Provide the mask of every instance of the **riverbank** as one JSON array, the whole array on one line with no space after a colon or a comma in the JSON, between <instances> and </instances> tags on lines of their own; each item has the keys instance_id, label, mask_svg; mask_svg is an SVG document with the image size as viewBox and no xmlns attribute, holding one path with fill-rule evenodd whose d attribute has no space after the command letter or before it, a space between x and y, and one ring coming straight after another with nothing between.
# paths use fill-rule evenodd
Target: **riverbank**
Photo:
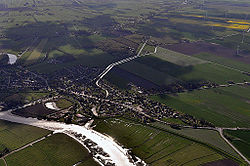
<instances>
[{"instance_id":1,"label":"riverbank","mask_svg":"<svg viewBox=\"0 0 250 166\"><path fill-rule=\"evenodd\" d=\"M128 150L124 148L120 145L115 142L112 138L97 132L91 129L87 129L86 127L80 126L73 124L66 124L62 123L43 120L38 120L34 118L26 118L14 115L11 112L11 110L8 111L0 112L0 119L9 121L19 123L25 124L41 128L47 129L53 131L57 133L63 133L73 138L83 145L93 155L94 159L102 165L107 165L107 164L111 165L113 164L121 166L132 166L136 165L136 163L140 162L144 165L147 165L139 159L137 162L133 161L132 157L128 154Z\"/></svg>"}]
</instances>

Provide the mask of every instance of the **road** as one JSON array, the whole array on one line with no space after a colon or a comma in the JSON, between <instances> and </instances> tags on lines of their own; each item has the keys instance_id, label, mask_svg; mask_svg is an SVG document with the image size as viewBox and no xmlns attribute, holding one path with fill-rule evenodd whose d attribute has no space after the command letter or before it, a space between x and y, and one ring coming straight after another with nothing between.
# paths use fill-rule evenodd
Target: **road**
<instances>
[{"instance_id":1,"label":"road","mask_svg":"<svg viewBox=\"0 0 250 166\"><path fill-rule=\"evenodd\" d=\"M23 69L32 74L36 77L37 77L43 80L45 83L48 89L50 89L47 79L43 78L42 76L38 75L35 73L25 68L25 69L20 66L18 66L19 69Z\"/></svg>"},{"instance_id":2,"label":"road","mask_svg":"<svg viewBox=\"0 0 250 166\"><path fill-rule=\"evenodd\" d=\"M221 137L234 151L239 154L240 158L241 156L250 166L250 162L238 149L232 144L231 143L229 140L227 140L223 134L223 130L250 130L250 128L238 128L240 127L234 128L228 128L214 127L216 128L208 127L197 127L197 129L201 129L212 130L218 131ZM191 126L183 126L186 128L194 128Z\"/></svg>"},{"instance_id":3,"label":"road","mask_svg":"<svg viewBox=\"0 0 250 166\"><path fill-rule=\"evenodd\" d=\"M223 130L250 130L250 128L223 128L215 127L217 128L209 127L197 127L197 129L201 129L212 130L218 131L221 137L225 142L231 146L233 150L237 153L250 165L250 163L248 159L235 147L225 138L223 134ZM83 95L85 94L80 94L81 96L89 98L93 98L97 100L99 100L103 102L108 102L125 107L125 108L132 109L134 111L144 115L145 116L149 118L153 118L149 115L148 115L145 113L136 108L129 105L119 103L111 101L112 100L105 99L101 99L93 96ZM169 123L162 121L158 119L155 119L156 121L164 124L169 125ZM192 126L182 126L185 128L195 128Z\"/></svg>"},{"instance_id":4,"label":"road","mask_svg":"<svg viewBox=\"0 0 250 166\"><path fill-rule=\"evenodd\" d=\"M105 90L106 94L106 98L109 94L108 90L103 87L99 84L99 81L115 66L120 65L127 62L131 61L139 57L155 54L157 51L157 47L155 47L155 51L153 53L149 53L144 55L140 55L142 51L146 44L146 42L145 42L136 56L123 59L119 61L113 63L106 67L104 71L97 77L96 85L102 89ZM241 156L249 165L250 163L246 157L239 151L224 137L223 132L224 129L235 130L240 129L242 128L221 128L203 127L197 127L200 129L204 129L215 130L219 132L221 137L225 140L227 144L228 144ZM134 111L140 113L149 118L151 118L152 117L134 107L128 105L115 102L114 102L110 100L97 98L95 97L82 94L77 94L75 95L80 95L89 98L95 98L96 100L100 100L104 102L110 102L114 104L121 105L126 108L132 109ZM219 85L219 87L222 87L236 85L240 85L249 84L249 82L245 82L243 83L239 83L224 85ZM235 70L241 72L245 72L243 71L226 66L219 64L215 63L218 65L219 65L230 68L230 69ZM157 119L155 120L157 121L165 124L167 123ZM191 126L183 126L189 128L194 128ZM213 63L215 62L211 62L209 63Z\"/></svg>"},{"instance_id":5,"label":"road","mask_svg":"<svg viewBox=\"0 0 250 166\"><path fill-rule=\"evenodd\" d=\"M250 166L250 162L236 147L232 144L231 143L231 142L226 139L223 134L223 132L224 128L217 128L217 130L222 138L222 140L223 138L225 142L226 140L227 144L228 144L243 158ZM237 130L237 128L234 129Z\"/></svg>"},{"instance_id":6,"label":"road","mask_svg":"<svg viewBox=\"0 0 250 166\"><path fill-rule=\"evenodd\" d=\"M104 90L106 94L106 96L107 98L109 94L108 90L101 86L99 83L102 78L114 67L120 65L131 61L137 58L149 55L155 54L157 51L157 47L155 47L155 49L153 53L149 53L142 55L141 54L141 53L145 46L147 42L147 40L142 46L136 56L126 58L113 63L112 63L106 67L104 71L96 77L96 85L100 88Z\"/></svg>"},{"instance_id":7,"label":"road","mask_svg":"<svg viewBox=\"0 0 250 166\"><path fill-rule=\"evenodd\" d=\"M115 62L109 65L97 78L96 85L106 91L106 98L109 94L108 90L99 85L99 81L115 66L120 65L122 64L143 56L154 54L157 52L157 47L155 47L155 49L154 53L144 54L146 55L140 55L142 51L146 44L146 42L145 42L136 56L123 59L117 62ZM217 130L220 134L220 135L226 142L228 144L245 160L248 164L250 164L249 160L236 148L224 137L223 132L224 129L234 130L241 129L239 128L217 128L203 127L199 127L199 129L204 129ZM131 106L124 104L122 104L122 106L123 106L132 110L140 113L149 118L151 118L150 116L143 112ZM230 67L224 65L209 61L211 63L217 64L239 72L246 72L241 70L240 70ZM224 85L220 85L219 87L231 86L234 85L240 85L249 84L249 82L243 82L245 83L240 83ZM119 103L115 103L109 100L108 101L114 104L118 104L121 105L121 104ZM162 121L157 119L158 123L159 122L165 123ZM193 127L191 126L185 126L188 127ZM91 97L89 96L84 96L87 97ZM237 34L233 34L231 35L235 35ZM104 101L106 101L105 99Z\"/></svg>"},{"instance_id":8,"label":"road","mask_svg":"<svg viewBox=\"0 0 250 166\"><path fill-rule=\"evenodd\" d=\"M4 157L3 159L5 166L9 166L8 165L6 161Z\"/></svg>"},{"instance_id":9,"label":"road","mask_svg":"<svg viewBox=\"0 0 250 166\"><path fill-rule=\"evenodd\" d=\"M4 158L12 154L22 150L28 147L33 145L34 144L39 142L45 139L50 136L52 135L50 134L48 134L48 135L36 140L25 145L19 148L14 150L9 153L8 153L1 158Z\"/></svg>"}]
</instances>

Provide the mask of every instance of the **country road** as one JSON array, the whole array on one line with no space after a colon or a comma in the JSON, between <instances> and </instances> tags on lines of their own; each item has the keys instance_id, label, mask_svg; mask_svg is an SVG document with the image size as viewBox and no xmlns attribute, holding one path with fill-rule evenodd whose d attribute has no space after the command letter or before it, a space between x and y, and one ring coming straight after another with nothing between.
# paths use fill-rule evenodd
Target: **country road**
<instances>
[{"instance_id":1,"label":"country road","mask_svg":"<svg viewBox=\"0 0 250 166\"><path fill-rule=\"evenodd\" d=\"M29 143L19 148L14 150L9 153L8 153L2 157L0 158L4 158L12 154L22 150L30 146L32 146L32 145L37 143L43 140L52 135L53 134L49 134L45 136L36 140Z\"/></svg>"},{"instance_id":2,"label":"country road","mask_svg":"<svg viewBox=\"0 0 250 166\"><path fill-rule=\"evenodd\" d=\"M250 161L236 148L232 143L231 145L231 142L226 139L223 134L223 132L224 128L217 128L218 131L220 135L225 142L227 142L227 144L229 144L234 150L235 151L250 165Z\"/></svg>"},{"instance_id":3,"label":"country road","mask_svg":"<svg viewBox=\"0 0 250 166\"><path fill-rule=\"evenodd\" d=\"M155 49L153 53L149 53L142 55L141 54L141 53L143 50L147 42L147 40L142 46L136 56L130 57L120 60L116 62L114 62L107 66L103 72L99 74L96 78L96 85L100 88L104 90L106 94L106 98L107 96L108 98L109 94L108 90L101 86L99 83L102 78L114 67L120 65L131 61L137 58L149 55L155 54L157 51L157 47L155 47Z\"/></svg>"},{"instance_id":4,"label":"country road","mask_svg":"<svg viewBox=\"0 0 250 166\"><path fill-rule=\"evenodd\" d=\"M106 67L106 68L97 78L96 85L102 89L106 92L106 98L109 94L108 90L103 87L99 84L99 81L115 66L120 65L127 62L131 61L139 57L140 57L157 53L157 47L155 47L155 51L153 53L149 53L144 55L140 55L142 51L145 46L147 41L143 44L143 45L140 50L136 56L123 59L119 61L113 63ZM218 128L198 127L201 129L207 129L214 130L218 131L223 140L228 144L250 165L250 163L248 159L236 148L224 137L223 132L224 129L235 130L235 128ZM150 116L134 107L124 104L122 104L122 106L133 110L142 114L147 117L151 118ZM210 61L207 62L213 63L217 65L221 65L221 66L243 73L241 72L246 72L241 70L240 70L227 66ZM240 83L224 85L219 85L219 87L225 87L233 85L242 85L249 84L249 82L243 82L245 83ZM165 123L162 121L157 119L158 122L161 122ZM118 103L112 103L115 104L120 104ZM193 127L191 126L185 126L188 127ZM113 102L109 100L107 100L110 102ZM89 96L84 96L87 97L91 97ZM232 34L235 35L237 34Z\"/></svg>"},{"instance_id":5,"label":"country road","mask_svg":"<svg viewBox=\"0 0 250 166\"><path fill-rule=\"evenodd\" d=\"M223 134L223 130L250 130L250 128L226 128L214 127L216 128L210 127L197 127L197 129L212 130L218 131L222 139L237 153L250 165L250 161L235 147L225 138ZM149 118L153 118L151 116L147 114L142 111L139 110L139 109L126 104L122 104L120 103L114 102L108 99L101 99L96 97L83 94L78 94L74 93L77 95L81 95L83 97L91 98L102 101L103 102L111 102L113 104L120 105L126 108L131 109L134 111L144 115L145 116ZM164 124L169 125L169 123L163 121L158 119L155 119L156 121ZM192 126L182 126L185 128L195 128Z\"/></svg>"},{"instance_id":6,"label":"country road","mask_svg":"<svg viewBox=\"0 0 250 166\"><path fill-rule=\"evenodd\" d=\"M234 146L223 134L223 130L250 130L250 128L238 128L240 127L234 128L230 128L214 127L216 128L208 127L197 127L197 129L201 129L212 130L218 131L221 137L235 152L239 154L240 158L241 156L250 166L250 161ZM184 126L187 128L194 128L191 126Z\"/></svg>"}]
</instances>

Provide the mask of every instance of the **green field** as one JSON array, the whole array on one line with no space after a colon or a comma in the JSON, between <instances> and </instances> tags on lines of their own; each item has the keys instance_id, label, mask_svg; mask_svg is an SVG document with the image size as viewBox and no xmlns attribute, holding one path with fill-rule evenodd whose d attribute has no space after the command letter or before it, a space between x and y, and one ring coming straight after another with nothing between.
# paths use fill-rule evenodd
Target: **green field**
<instances>
[{"instance_id":1,"label":"green field","mask_svg":"<svg viewBox=\"0 0 250 166\"><path fill-rule=\"evenodd\" d=\"M118 60L135 54L139 47L147 39L148 43L142 53L155 51L153 45L159 46L157 54L139 58L118 67L124 71L124 76L120 76L119 72L110 74L107 79L112 83L125 89L130 81L129 76L138 82L151 83L157 88L169 89L176 86L195 85L205 82L220 84L226 84L231 81L236 82L250 81L250 77L240 71L250 71L249 64L232 60L226 57L212 55L205 52L194 56L189 56L166 49L170 44L187 43L199 41L208 41L219 44L229 49L235 50L239 46L241 56L250 56L250 33L245 33L244 43L241 36L250 26L249 8L250 4L249 0L212 0L208 1L200 0L119 0L113 1L87 0L41 0L37 1L19 0L0 0L0 52L12 53L17 55L30 48L18 61L17 65L21 68L30 70L42 75L51 82L50 77L54 74L60 78L60 70L79 65L101 69ZM183 138L150 128L123 122L108 120L109 124L102 121L98 124L97 129L112 136L127 147L132 148L134 153L152 165L201 165L207 162L225 158L207 147ZM189 92L173 95L152 96L152 99L166 104L177 110L211 122L217 126L232 127L250 127L250 91L249 87L231 87ZM39 165L72 165L87 155L68 139L57 135L8 157L10 165L31 165L35 163ZM47 134L47 131L23 125L0 121L0 150L6 147L12 150ZM184 129L177 132L220 148L233 154L232 150L218 137L218 133L211 131ZM45 93L26 93L14 94L3 88L0 99L6 99L8 104L21 104L35 100L49 94ZM57 104L61 109L66 108L74 104L66 100L58 100ZM3 64L7 64L7 58L0 57L0 73L6 71ZM163 120L174 123L182 124L182 122L173 118ZM92 160L86 160L82 165L94 165ZM242 149L242 142L236 142ZM234 37L229 35L237 33ZM131 74L126 76L126 71ZM56 147L61 144L66 146ZM55 136L59 140L54 140ZM18 92L19 88L14 89Z\"/></svg>"},{"instance_id":2,"label":"green field","mask_svg":"<svg viewBox=\"0 0 250 166\"><path fill-rule=\"evenodd\" d=\"M14 123L6 121L0 120L0 150L1 152L4 148L8 148L9 150L13 150L20 147L25 145L26 144L42 137L50 133L50 131L26 125Z\"/></svg>"},{"instance_id":3,"label":"green field","mask_svg":"<svg viewBox=\"0 0 250 166\"><path fill-rule=\"evenodd\" d=\"M46 39L42 39L40 42L32 52L26 60L27 61L26 64L30 64L31 63L36 62L40 59L45 58L43 57L42 57L44 46L45 46L48 40L47 37Z\"/></svg>"},{"instance_id":4,"label":"green field","mask_svg":"<svg viewBox=\"0 0 250 166\"><path fill-rule=\"evenodd\" d=\"M5 165L4 161L2 160L4 159L0 159L0 165L3 166Z\"/></svg>"},{"instance_id":5,"label":"green field","mask_svg":"<svg viewBox=\"0 0 250 166\"><path fill-rule=\"evenodd\" d=\"M56 106L61 109L64 109L69 107L72 106L72 102L71 102L68 100L63 98L56 101Z\"/></svg>"},{"instance_id":6,"label":"green field","mask_svg":"<svg viewBox=\"0 0 250 166\"><path fill-rule=\"evenodd\" d=\"M250 116L249 112L250 104L249 102L250 98L249 94L250 94L250 87L235 86L231 86L233 87L220 88L205 90L197 90L192 92L188 92L182 93L175 95L169 95L153 96L152 99L166 104L171 107L176 109L179 111L187 113L201 119L204 119L212 123L217 126L228 127L250 127Z\"/></svg>"},{"instance_id":7,"label":"green field","mask_svg":"<svg viewBox=\"0 0 250 166\"><path fill-rule=\"evenodd\" d=\"M222 150L235 156L238 156L238 154L222 139L217 131L211 130L198 129L184 128L180 130L178 130L174 129L167 125L161 123L155 122L153 125L167 130L170 131L186 136L194 139L208 144L218 148Z\"/></svg>"},{"instance_id":8,"label":"green field","mask_svg":"<svg viewBox=\"0 0 250 166\"><path fill-rule=\"evenodd\" d=\"M224 158L224 157L211 149L202 145L166 132L161 131L150 127L140 125L130 121L121 119L107 119L109 120L100 121L96 122L97 126L95 128L97 131L108 134L116 140L123 145L128 148L132 148L132 152L136 155L142 159L147 163L151 165L166 165L170 164L175 165L183 165L181 164L190 165L201 165L208 162L219 160Z\"/></svg>"},{"instance_id":9,"label":"green field","mask_svg":"<svg viewBox=\"0 0 250 166\"><path fill-rule=\"evenodd\" d=\"M73 58L72 60L66 61L66 60L62 63L55 64L44 62L34 65L28 68L31 70L43 73L52 73L58 70L60 70L64 68L65 67L69 67L74 65L78 65L80 64L85 66L94 67L98 66L100 67L104 67L113 62L115 58L104 52L100 50L93 50L87 53L89 54L82 55L77 57L79 58ZM65 54L62 54L62 60L64 56L65 58ZM59 59L60 61L60 58Z\"/></svg>"},{"instance_id":10,"label":"green field","mask_svg":"<svg viewBox=\"0 0 250 166\"><path fill-rule=\"evenodd\" d=\"M33 146L12 154L6 157L7 164L10 166L30 166L35 164L37 166L52 166L73 165L80 161L84 161L82 165L93 166L98 165L92 158L89 154L87 150L84 148L77 142L71 138L66 135L62 134L55 134L38 143L34 144Z\"/></svg>"},{"instance_id":11,"label":"green field","mask_svg":"<svg viewBox=\"0 0 250 166\"><path fill-rule=\"evenodd\" d=\"M216 64L212 63L198 64L205 61L201 60L197 60L197 58L191 59L193 58L184 58L176 56L174 60L177 62L171 63L167 61L171 61L165 58L168 56L164 56L164 58L157 58L153 56L146 56L148 57L143 57L134 61L122 65L119 67L129 72L141 77L154 83L160 86L165 86L175 82L186 81L210 81L219 84L224 84L230 81L240 82L244 82L244 80L249 80L249 77L239 72L221 65ZM191 63L196 63L196 65L190 66L184 66ZM179 62L186 65L181 65L173 64Z\"/></svg>"},{"instance_id":12,"label":"green field","mask_svg":"<svg viewBox=\"0 0 250 166\"><path fill-rule=\"evenodd\" d=\"M246 63L241 62L228 58L217 56L212 54L204 53L200 53L202 54L194 55L194 56L198 58L206 60L219 64L224 65L229 67L234 68L237 70L248 71L249 73L250 69L250 65L249 65Z\"/></svg>"},{"instance_id":13,"label":"green field","mask_svg":"<svg viewBox=\"0 0 250 166\"><path fill-rule=\"evenodd\" d=\"M192 66L194 65L206 63L207 62L201 59L189 56L176 52L166 49L160 47L157 49L157 53L153 55L153 56L165 61L167 61L174 64L181 66Z\"/></svg>"},{"instance_id":14,"label":"green field","mask_svg":"<svg viewBox=\"0 0 250 166\"><path fill-rule=\"evenodd\" d=\"M204 80L213 82L219 84L225 84L229 81L240 82L244 82L245 80L250 81L250 80L249 76L243 74L238 71L233 70L223 66L211 63L207 64L198 65L194 66L192 71L188 73L184 74L179 77L180 78L187 81L190 80Z\"/></svg>"},{"instance_id":15,"label":"green field","mask_svg":"<svg viewBox=\"0 0 250 166\"><path fill-rule=\"evenodd\" d=\"M226 137L230 140L237 149L243 153L243 155L249 159L250 159L250 131L248 130L235 130L237 131L231 130L224 130L224 133Z\"/></svg>"},{"instance_id":16,"label":"green field","mask_svg":"<svg viewBox=\"0 0 250 166\"><path fill-rule=\"evenodd\" d=\"M5 101L14 102L29 102L37 100L50 94L46 92L37 92L33 91L35 92L19 93L18 93L11 95L10 95L6 97L5 96Z\"/></svg>"},{"instance_id":17,"label":"green field","mask_svg":"<svg viewBox=\"0 0 250 166\"><path fill-rule=\"evenodd\" d=\"M108 39L123 37L131 39L135 42L141 42L141 38L140 40L127 37L139 35L144 36L150 36L153 40L162 44L178 43L183 40L187 40L192 41L200 39L207 39L219 36L231 34L242 30L242 24L243 20L248 24L249 20L244 18L249 11L245 1L237 1L238 5L232 10L228 10L231 6L235 6L235 1L222 1L214 0L207 4L205 8L200 8L202 1L196 1L191 4L183 5L181 1L173 0L164 3L159 0L152 0L146 1L142 0L136 1L129 0L129 1L122 0L112 1L85 1L81 0L73 1L49 1L41 0L40 2L23 0L16 2L0 0L1 5L4 9L0 11L2 16L0 19L1 27L0 34L4 36L0 40L1 50L5 50L16 53L24 51L27 47L34 46L34 40L42 40L40 44L36 42L37 48L32 52L27 52L33 56L24 56L33 59L39 57L41 52L47 53L51 55L56 51L60 50L64 52L63 56L81 55L85 55ZM128 45L117 42L113 42L103 51L111 53L119 54L122 49ZM225 41L216 41L225 45L229 43L234 47L239 43L241 35L233 37ZM249 42L249 37L246 33L245 44L241 44L243 50L246 50ZM209 17L204 19L204 12L208 12ZM179 58L177 61L172 57L170 61L181 62ZM107 50L111 47L118 48L117 50ZM225 11L227 11L229 17L225 19ZM240 28L235 28L235 24L240 24ZM113 28L121 25L123 28ZM231 23L227 21L232 21L237 23ZM152 48L147 49L152 51Z\"/></svg>"}]
</instances>

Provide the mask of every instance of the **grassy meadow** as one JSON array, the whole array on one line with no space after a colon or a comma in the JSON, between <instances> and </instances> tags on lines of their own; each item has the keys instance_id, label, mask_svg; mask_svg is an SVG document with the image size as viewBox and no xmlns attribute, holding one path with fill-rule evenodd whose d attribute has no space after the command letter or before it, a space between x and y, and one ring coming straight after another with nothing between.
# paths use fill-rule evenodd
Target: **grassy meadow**
<instances>
[{"instance_id":1,"label":"grassy meadow","mask_svg":"<svg viewBox=\"0 0 250 166\"><path fill-rule=\"evenodd\" d=\"M225 157L209 148L200 144L196 143L184 138L165 132L149 127L126 120L122 119L109 119L105 120L96 122L96 126L95 129L100 132L105 133L109 135L122 144L127 148L131 148L133 153L142 159L147 163L151 165L166 165L170 164L179 165L185 164L186 165L201 165L208 162L224 159ZM199 151L199 153L196 152Z\"/></svg>"},{"instance_id":2,"label":"grassy meadow","mask_svg":"<svg viewBox=\"0 0 250 166\"><path fill-rule=\"evenodd\" d=\"M186 128L179 130L174 129L167 125L157 122L156 122L152 125L154 126L162 128L179 134L188 137L192 138L192 139L200 141L215 147L221 149L221 150L231 154L232 155L239 157L237 153L222 139L217 131L211 130L198 129Z\"/></svg>"},{"instance_id":3,"label":"grassy meadow","mask_svg":"<svg viewBox=\"0 0 250 166\"><path fill-rule=\"evenodd\" d=\"M45 53L42 53L45 45L46 45L46 44L48 40L47 37L46 39L42 39L40 42L31 53L27 59L26 60L28 64L32 63L33 61L33 63L39 61L37 60L42 60L40 59L45 58L45 55L41 55Z\"/></svg>"},{"instance_id":4,"label":"grassy meadow","mask_svg":"<svg viewBox=\"0 0 250 166\"><path fill-rule=\"evenodd\" d=\"M64 109L69 107L72 106L72 102L66 99L62 98L63 99L60 99L55 102L57 107L61 109Z\"/></svg>"},{"instance_id":5,"label":"grassy meadow","mask_svg":"<svg viewBox=\"0 0 250 166\"><path fill-rule=\"evenodd\" d=\"M14 150L31 142L44 136L49 134L51 132L50 131L26 125L14 123L6 121L1 120L0 123L0 150L1 152L4 148L8 148L10 150Z\"/></svg>"},{"instance_id":6,"label":"grassy meadow","mask_svg":"<svg viewBox=\"0 0 250 166\"><path fill-rule=\"evenodd\" d=\"M198 0L188 1L170 0L166 1L156 0L118 0L114 1L108 0L104 1L94 0L90 1L80 0L41 0L37 1L19 0L0 0L0 53L7 52L19 55L28 50L22 57L18 58L17 65L47 76L64 68L68 68L79 64L90 67L104 68L111 63L125 57L133 55L145 39L150 39L152 43L159 46L157 54L143 57L119 66L125 74L120 75L119 70L116 74L112 73L105 77L111 82L125 88L130 81L129 77L154 87L165 87L176 82L200 82L207 81L219 84L225 84L229 81L237 82L250 81L250 77L240 71L249 71L250 67L248 63L236 61L227 57L218 56L205 52L191 56L166 49L168 45L202 40L219 44L228 49L234 50L238 47L242 58L249 56L250 33L246 33L250 25L250 5L249 0L212 0L208 1ZM125 146L132 149L133 153L151 165L201 165L208 162L225 159L224 156L207 147L187 139L128 121L111 119L97 123L96 130L108 134ZM151 96L152 99L166 104L177 110L211 122L217 126L226 127L250 127L250 116L249 112L250 104L250 87L233 86L229 87L182 93L174 95ZM45 140L6 158L8 165L12 166L21 165L28 166L33 164L40 165L72 165L83 159L83 163L78 165L97 165L79 144L64 135L58 134L50 137ZM0 121L0 151L6 147L13 150L49 133L49 131L4 121ZM210 144L233 154L230 148L218 137L218 133L185 129L180 132L184 135ZM48 94L44 93L21 93L12 95L1 93L0 99L7 97L8 102L21 101L32 101ZM240 142L234 133L227 132L234 138L232 142L247 154L245 137ZM73 104L68 101L60 99L56 104L61 108L66 108ZM145 52L154 50L152 46L146 45ZM166 119L167 121L182 123L173 119ZM242 33L245 33L245 37L242 41ZM0 165L4 162L0 159ZM0 60L4 58L0 56Z\"/></svg>"},{"instance_id":7,"label":"grassy meadow","mask_svg":"<svg viewBox=\"0 0 250 166\"><path fill-rule=\"evenodd\" d=\"M119 68L123 69L140 77L144 79L152 82L160 86L165 86L175 82L188 81L208 81L219 84L225 84L229 81L240 82L244 82L245 80L249 81L249 77L234 69L223 65L224 64L219 64L211 62L208 62L199 57L198 58L189 56L171 51L163 48L158 48L159 52L155 55L143 57L134 61L121 65ZM236 65L241 65L241 63L235 62Z\"/></svg>"},{"instance_id":8,"label":"grassy meadow","mask_svg":"<svg viewBox=\"0 0 250 166\"><path fill-rule=\"evenodd\" d=\"M237 70L248 71L250 71L250 66L246 64L248 63L246 63L237 61L238 60L222 57L207 53L200 53L202 54L194 55L194 56L198 58L206 60L211 62L214 63L226 66L230 68L233 68Z\"/></svg>"},{"instance_id":9,"label":"grassy meadow","mask_svg":"<svg viewBox=\"0 0 250 166\"><path fill-rule=\"evenodd\" d=\"M27 102L31 102L37 100L41 98L49 95L49 93L45 92L37 92L33 91L35 92L19 93L15 93L11 95L7 95L5 98L5 101L12 102L20 102L24 103Z\"/></svg>"},{"instance_id":10,"label":"grassy meadow","mask_svg":"<svg viewBox=\"0 0 250 166\"><path fill-rule=\"evenodd\" d=\"M213 123L214 125L222 127L249 127L250 121L250 117L249 110L250 106L249 102L250 96L249 97L250 91L250 87L235 86L231 86L233 87L220 88L205 90L196 90L192 92L187 92L174 95L168 95L152 96L152 99L166 104L179 111L187 113L194 116L198 118L207 120Z\"/></svg>"},{"instance_id":11,"label":"grassy meadow","mask_svg":"<svg viewBox=\"0 0 250 166\"><path fill-rule=\"evenodd\" d=\"M4 166L5 164L4 160L2 159L0 159L0 165L3 165Z\"/></svg>"},{"instance_id":12,"label":"grassy meadow","mask_svg":"<svg viewBox=\"0 0 250 166\"><path fill-rule=\"evenodd\" d=\"M87 150L84 148L77 142L71 138L66 135L62 134L56 134L49 137L42 141L37 143L32 146L18 152L12 154L6 157L7 164L11 166L17 166L15 165L24 166L34 165L35 162L37 166L52 166L73 165L81 161L83 165L93 166L98 165L92 158L89 154Z\"/></svg>"},{"instance_id":13,"label":"grassy meadow","mask_svg":"<svg viewBox=\"0 0 250 166\"><path fill-rule=\"evenodd\" d=\"M250 159L250 143L249 145L250 137L250 131L248 130L225 130L224 133L226 136L235 147L240 151L249 159Z\"/></svg>"},{"instance_id":14,"label":"grassy meadow","mask_svg":"<svg viewBox=\"0 0 250 166\"><path fill-rule=\"evenodd\" d=\"M1 50L11 52L19 53L25 51L28 47L32 48L18 61L27 65L33 65L31 62L43 57L47 54L48 58L45 62L60 55L65 56L74 56L76 62L78 60L87 65L88 63L87 57L107 39L114 39L122 37L141 43L141 40L128 37L137 35L150 36L153 40L162 44L168 44L177 43L183 40L187 40L191 41L195 40L212 38L215 36L221 36L239 32L249 27L249 19L244 16L249 12L245 1L240 1L235 10L227 10L236 3L232 1L212 1L204 7L201 1L196 1L191 4L187 4L174 0L166 2L156 1L151 0L147 1L142 0L136 1L127 1L123 0L102 2L98 1L88 2L82 0L72 1L47 1L43 0L38 2L24 0L18 1L7 1L1 0L0 4L3 9L0 12L3 17L0 18L1 28L0 32L3 36L0 40ZM128 45L116 42L101 50L109 53L114 52L118 53ZM237 40L228 38L227 41L218 41L225 45L232 41L238 41L239 35ZM94 65L98 66L101 65L98 61L104 61L100 56L95 61ZM45 72L43 66L38 66L33 69L40 70ZM106 51L111 47L119 48L116 50L112 50ZM247 46L242 43L242 49L246 50ZM246 44L250 38L246 35ZM112 28L122 25L122 28ZM45 66L50 64L40 62ZM238 43L231 43L234 47ZM227 11L227 17L225 17L225 11ZM207 13L206 18L203 13ZM152 51L152 48L147 49Z\"/></svg>"},{"instance_id":15,"label":"grassy meadow","mask_svg":"<svg viewBox=\"0 0 250 166\"><path fill-rule=\"evenodd\" d=\"M166 49L160 47L157 49L157 53L153 55L153 56L158 58L164 61L166 61L172 63L176 65L183 66L194 66L194 65L206 63L204 60L189 56L176 52Z\"/></svg>"}]
</instances>

